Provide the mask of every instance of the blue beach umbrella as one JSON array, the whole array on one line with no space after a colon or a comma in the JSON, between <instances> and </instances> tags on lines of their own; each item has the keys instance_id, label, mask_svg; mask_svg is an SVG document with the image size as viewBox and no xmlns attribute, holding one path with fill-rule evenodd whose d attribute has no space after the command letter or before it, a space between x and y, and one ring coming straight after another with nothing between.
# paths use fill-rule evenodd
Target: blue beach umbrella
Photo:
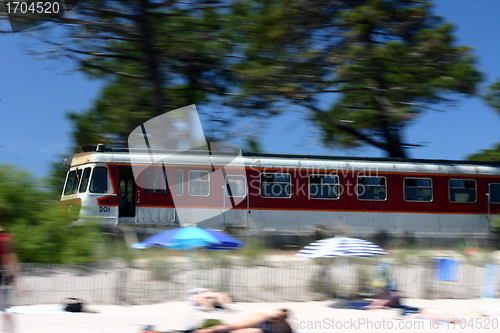
<instances>
[{"instance_id":1,"label":"blue beach umbrella","mask_svg":"<svg viewBox=\"0 0 500 333\"><path fill-rule=\"evenodd\" d=\"M137 248L141 249L156 246L174 249L187 250L202 247L215 250L223 250L236 249L245 246L245 243L233 237L221 232L195 227L188 226L165 231L150 237L138 243L133 244L131 248Z\"/></svg>"},{"instance_id":2,"label":"blue beach umbrella","mask_svg":"<svg viewBox=\"0 0 500 333\"><path fill-rule=\"evenodd\" d=\"M184 227L168 230L152 236L138 243L132 244L132 248L143 249L155 246L181 250L191 250L202 247L214 250L227 250L240 248L245 246L245 243L233 237L221 232L191 226ZM189 315L189 321L190 323L194 322L193 315ZM195 278L193 275L192 282L194 282ZM190 283L186 280L186 286Z\"/></svg>"},{"instance_id":3,"label":"blue beach umbrella","mask_svg":"<svg viewBox=\"0 0 500 333\"><path fill-rule=\"evenodd\" d=\"M302 258L312 259L322 257L335 257L339 256L356 257L367 257L387 254L385 251L376 245L368 241L354 238L342 237L334 237L332 238L324 239L311 243L298 252L296 255Z\"/></svg>"}]
</instances>

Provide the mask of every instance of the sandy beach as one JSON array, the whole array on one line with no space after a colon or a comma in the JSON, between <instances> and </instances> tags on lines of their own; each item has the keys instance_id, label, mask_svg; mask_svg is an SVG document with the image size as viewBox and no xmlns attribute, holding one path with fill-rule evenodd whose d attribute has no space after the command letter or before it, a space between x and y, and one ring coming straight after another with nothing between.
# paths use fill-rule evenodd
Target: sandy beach
<instances>
[{"instance_id":1,"label":"sandy beach","mask_svg":"<svg viewBox=\"0 0 500 333\"><path fill-rule=\"evenodd\" d=\"M487 332L496 332L500 327L500 301L479 299L467 300L434 300L406 299L404 303L416 307L438 311L448 311L460 319L460 324L434 323L429 321L403 318L400 314L400 310L372 310L368 311L345 309L335 309L328 306L336 301L271 303L238 303L234 306L239 310L235 312L218 311L206 312L196 310L186 302L169 302L151 305L124 306L106 305L87 305L87 309L93 313L69 313L60 310L60 305L37 305L12 308L18 312L14 315L17 326L17 332L29 332L76 333L80 332L107 333L137 333L146 325L154 325L155 329L161 332L186 329L193 323L199 323L208 318L220 319L225 322L231 322L254 312L272 312L280 308L287 308L292 312L289 321L296 332L347 332L366 331L389 332L403 331L428 332L434 331Z\"/></svg>"}]
</instances>

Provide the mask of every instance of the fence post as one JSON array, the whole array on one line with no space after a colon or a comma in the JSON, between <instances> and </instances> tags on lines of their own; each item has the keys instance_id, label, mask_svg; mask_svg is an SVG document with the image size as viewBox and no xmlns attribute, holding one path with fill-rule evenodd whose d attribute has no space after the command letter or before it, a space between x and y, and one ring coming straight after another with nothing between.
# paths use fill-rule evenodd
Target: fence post
<instances>
[{"instance_id":1,"label":"fence post","mask_svg":"<svg viewBox=\"0 0 500 333\"><path fill-rule=\"evenodd\" d=\"M116 300L116 304L118 305L127 304L126 288L127 282L128 272L128 268L126 264L122 261L118 261L115 266L117 266L115 268L117 271L117 277L115 289Z\"/></svg>"}]
</instances>

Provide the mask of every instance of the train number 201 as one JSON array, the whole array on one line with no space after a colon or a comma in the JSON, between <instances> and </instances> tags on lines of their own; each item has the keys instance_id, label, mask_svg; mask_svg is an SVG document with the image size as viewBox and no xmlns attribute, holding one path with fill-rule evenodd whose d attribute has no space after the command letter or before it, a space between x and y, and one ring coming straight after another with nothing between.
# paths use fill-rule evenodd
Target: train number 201
<instances>
[{"instance_id":1,"label":"train number 201","mask_svg":"<svg viewBox=\"0 0 500 333\"><path fill-rule=\"evenodd\" d=\"M99 212L108 212L110 211L110 207L106 206L99 206Z\"/></svg>"}]
</instances>

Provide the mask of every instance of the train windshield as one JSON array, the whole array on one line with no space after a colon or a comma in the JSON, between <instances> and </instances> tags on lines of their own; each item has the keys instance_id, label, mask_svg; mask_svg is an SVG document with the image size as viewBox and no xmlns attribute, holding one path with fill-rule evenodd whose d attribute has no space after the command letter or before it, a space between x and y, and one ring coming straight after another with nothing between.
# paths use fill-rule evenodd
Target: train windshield
<instances>
[{"instance_id":1,"label":"train windshield","mask_svg":"<svg viewBox=\"0 0 500 333\"><path fill-rule=\"evenodd\" d=\"M90 183L89 189L91 193L103 193L107 192L107 171L106 167L97 167L93 169L92 177Z\"/></svg>"},{"instance_id":2,"label":"train windshield","mask_svg":"<svg viewBox=\"0 0 500 333\"><path fill-rule=\"evenodd\" d=\"M82 170L80 169L78 170L74 170L69 172L67 178L66 185L64 191L64 195L69 195L76 194L78 190L78 188L79 182L81 178Z\"/></svg>"}]
</instances>

